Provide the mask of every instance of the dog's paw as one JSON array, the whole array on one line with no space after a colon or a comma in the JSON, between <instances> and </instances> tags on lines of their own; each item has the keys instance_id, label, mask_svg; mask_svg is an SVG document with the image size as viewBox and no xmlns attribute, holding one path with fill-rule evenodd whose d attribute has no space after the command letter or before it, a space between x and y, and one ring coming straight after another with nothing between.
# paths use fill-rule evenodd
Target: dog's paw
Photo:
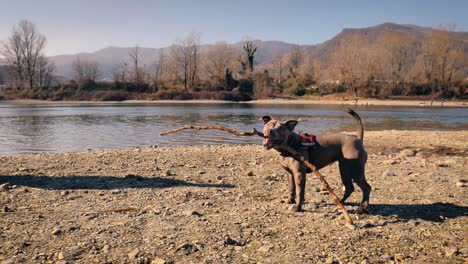
<instances>
[{"instance_id":1,"label":"dog's paw","mask_svg":"<svg viewBox=\"0 0 468 264\"><path fill-rule=\"evenodd\" d=\"M368 214L369 212L369 206L368 202L364 202L362 203L361 203L358 209L358 213L363 214Z\"/></svg>"},{"instance_id":2,"label":"dog's paw","mask_svg":"<svg viewBox=\"0 0 468 264\"><path fill-rule=\"evenodd\" d=\"M292 206L291 210L294 212L303 212L302 206L300 205L295 205L293 206Z\"/></svg>"}]
</instances>

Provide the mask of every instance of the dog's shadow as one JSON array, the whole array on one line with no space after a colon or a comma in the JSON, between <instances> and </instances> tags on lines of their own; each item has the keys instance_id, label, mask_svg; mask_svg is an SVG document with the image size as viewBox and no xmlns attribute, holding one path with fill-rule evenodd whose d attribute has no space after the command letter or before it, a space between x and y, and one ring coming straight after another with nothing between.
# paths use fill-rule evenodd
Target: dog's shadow
<instances>
[{"instance_id":1,"label":"dog's shadow","mask_svg":"<svg viewBox=\"0 0 468 264\"><path fill-rule=\"evenodd\" d=\"M423 220L433 222L442 222L447 219L451 219L459 217L468 216L468 207L450 203L436 202L438 203L426 204L371 204L370 207L369 214L373 215L390 216L395 215L399 219L404 221L415 220Z\"/></svg>"},{"instance_id":2,"label":"dog's shadow","mask_svg":"<svg viewBox=\"0 0 468 264\"><path fill-rule=\"evenodd\" d=\"M57 177L37 175L16 175L12 176L0 175L0 184L8 183L9 185L13 185L52 190L108 190L126 188L165 188L188 187L215 188L233 188L236 186L229 184L221 184L205 183L191 182L170 178L152 177L148 178L136 175L129 175L125 177L105 176L80 176L76 175Z\"/></svg>"}]
</instances>

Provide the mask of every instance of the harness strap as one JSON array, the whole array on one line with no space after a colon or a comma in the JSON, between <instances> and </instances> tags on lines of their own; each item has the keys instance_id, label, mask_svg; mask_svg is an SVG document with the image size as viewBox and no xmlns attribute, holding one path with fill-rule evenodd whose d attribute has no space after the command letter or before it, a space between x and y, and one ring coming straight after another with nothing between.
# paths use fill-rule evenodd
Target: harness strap
<instances>
[{"instance_id":1,"label":"harness strap","mask_svg":"<svg viewBox=\"0 0 468 264\"><path fill-rule=\"evenodd\" d=\"M311 134L300 134L298 135L302 138L301 139L302 148L307 148L312 147L316 144L315 139L315 135Z\"/></svg>"}]
</instances>

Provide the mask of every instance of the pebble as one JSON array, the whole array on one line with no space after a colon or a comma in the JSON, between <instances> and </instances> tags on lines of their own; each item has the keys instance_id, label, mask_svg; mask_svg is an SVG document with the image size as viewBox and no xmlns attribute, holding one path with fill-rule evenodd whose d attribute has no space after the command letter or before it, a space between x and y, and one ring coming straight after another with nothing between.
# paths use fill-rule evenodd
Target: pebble
<instances>
[{"instance_id":1,"label":"pebble","mask_svg":"<svg viewBox=\"0 0 468 264\"><path fill-rule=\"evenodd\" d=\"M53 229L51 233L52 235L56 235L57 236L63 233L63 230L61 228L57 227Z\"/></svg>"},{"instance_id":2,"label":"pebble","mask_svg":"<svg viewBox=\"0 0 468 264\"><path fill-rule=\"evenodd\" d=\"M8 190L10 188L10 184L7 182L8 183L1 184L0 187L0 191Z\"/></svg>"},{"instance_id":3,"label":"pebble","mask_svg":"<svg viewBox=\"0 0 468 264\"><path fill-rule=\"evenodd\" d=\"M183 215L190 216L194 215L195 216L202 216L204 215L196 211L192 210L184 210L182 213Z\"/></svg>"},{"instance_id":4,"label":"pebble","mask_svg":"<svg viewBox=\"0 0 468 264\"><path fill-rule=\"evenodd\" d=\"M111 248L110 245L104 245L102 249L101 249L104 254L108 254L109 253Z\"/></svg>"},{"instance_id":5,"label":"pebble","mask_svg":"<svg viewBox=\"0 0 468 264\"><path fill-rule=\"evenodd\" d=\"M129 260L135 260L140 252L138 248L135 248L135 249L129 252L128 255Z\"/></svg>"},{"instance_id":6,"label":"pebble","mask_svg":"<svg viewBox=\"0 0 468 264\"><path fill-rule=\"evenodd\" d=\"M272 251L270 250L274 247L271 245L265 245L256 250L259 252L266 253L268 253L270 251Z\"/></svg>"},{"instance_id":7,"label":"pebble","mask_svg":"<svg viewBox=\"0 0 468 264\"><path fill-rule=\"evenodd\" d=\"M167 262L163 259L160 258L156 258L152 260L151 263L152 264L165 264L169 262Z\"/></svg>"},{"instance_id":8,"label":"pebble","mask_svg":"<svg viewBox=\"0 0 468 264\"><path fill-rule=\"evenodd\" d=\"M396 176L396 175L393 171L389 170L385 171L382 175L385 177Z\"/></svg>"},{"instance_id":9,"label":"pebble","mask_svg":"<svg viewBox=\"0 0 468 264\"><path fill-rule=\"evenodd\" d=\"M463 181L458 181L456 184L457 187L466 187L466 183Z\"/></svg>"},{"instance_id":10,"label":"pebble","mask_svg":"<svg viewBox=\"0 0 468 264\"><path fill-rule=\"evenodd\" d=\"M387 261L394 260L394 256L387 254L385 254L381 256L381 258L383 261Z\"/></svg>"},{"instance_id":11,"label":"pebble","mask_svg":"<svg viewBox=\"0 0 468 264\"><path fill-rule=\"evenodd\" d=\"M411 157L415 156L416 155L416 151L412 149L405 149L401 151L398 155L398 157L402 158Z\"/></svg>"},{"instance_id":12,"label":"pebble","mask_svg":"<svg viewBox=\"0 0 468 264\"><path fill-rule=\"evenodd\" d=\"M445 247L444 250L447 257L451 257L452 256L458 252L458 249L455 247Z\"/></svg>"},{"instance_id":13,"label":"pebble","mask_svg":"<svg viewBox=\"0 0 468 264\"><path fill-rule=\"evenodd\" d=\"M254 176L254 175L253 171L249 171L247 174L247 176Z\"/></svg>"}]
</instances>

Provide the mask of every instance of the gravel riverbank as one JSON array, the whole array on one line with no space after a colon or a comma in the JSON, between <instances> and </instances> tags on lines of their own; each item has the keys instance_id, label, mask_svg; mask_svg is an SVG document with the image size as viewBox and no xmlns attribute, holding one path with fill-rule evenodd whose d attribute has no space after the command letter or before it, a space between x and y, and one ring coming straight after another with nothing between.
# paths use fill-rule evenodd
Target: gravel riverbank
<instances>
[{"instance_id":1,"label":"gravel riverbank","mask_svg":"<svg viewBox=\"0 0 468 264\"><path fill-rule=\"evenodd\" d=\"M467 152L468 148L467 131L434 132L420 131L372 131L365 134L365 145L369 155L366 174L372 188L370 214L358 214L356 209L361 195L358 187L349 200L348 210L359 229L354 231L344 227L345 222L333 201L311 173L307 177L305 213L293 213L284 201L287 195L287 178L279 164L279 154L273 150L266 151L259 145L192 146L96 151L74 153L21 155L0 158L0 261L7 263L71 263L75 262L124 263L321 263L466 263L468 259L468 240ZM321 170L339 197L343 193L336 163Z\"/></svg>"}]
</instances>

